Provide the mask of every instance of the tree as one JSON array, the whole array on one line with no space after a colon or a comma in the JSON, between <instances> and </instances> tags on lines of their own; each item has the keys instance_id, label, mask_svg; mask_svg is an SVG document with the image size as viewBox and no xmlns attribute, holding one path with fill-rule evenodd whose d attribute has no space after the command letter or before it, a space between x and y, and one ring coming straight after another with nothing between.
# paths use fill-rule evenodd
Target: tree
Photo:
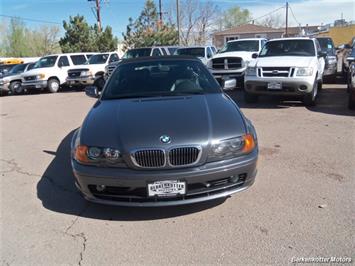
<instances>
[{"instance_id":1,"label":"tree","mask_svg":"<svg viewBox=\"0 0 355 266\"><path fill-rule=\"evenodd\" d=\"M29 32L28 41L31 44L29 48L30 48L31 55L40 56L56 53L60 53L61 51L58 41L59 37L59 33L60 31L58 27L56 26L52 26L42 25L38 30L34 30Z\"/></svg>"},{"instance_id":2,"label":"tree","mask_svg":"<svg viewBox=\"0 0 355 266\"><path fill-rule=\"evenodd\" d=\"M162 25L158 25L158 15L156 6L153 0L146 0L145 5L139 17L134 21L133 18L129 18L129 22L126 29L126 33L123 33L123 46L124 50L131 48L145 47L149 46L158 45L174 45L178 43L177 34L174 24L168 23Z\"/></svg>"},{"instance_id":3,"label":"tree","mask_svg":"<svg viewBox=\"0 0 355 266\"><path fill-rule=\"evenodd\" d=\"M222 29L228 29L240 25L248 23L252 18L251 19L251 14L249 10L247 9L241 9L240 7L236 6L225 11L222 16L220 23L222 25Z\"/></svg>"},{"instance_id":4,"label":"tree","mask_svg":"<svg viewBox=\"0 0 355 266\"><path fill-rule=\"evenodd\" d=\"M63 21L63 26L66 31L64 37L61 38L59 42L61 48L64 53L77 52L88 52L95 51L95 39L93 35L93 31L83 16L78 15L74 17L70 16L69 18L69 22Z\"/></svg>"},{"instance_id":5,"label":"tree","mask_svg":"<svg viewBox=\"0 0 355 266\"><path fill-rule=\"evenodd\" d=\"M279 15L273 15L271 14L265 18L260 22L257 23L257 24L268 27L275 28L279 28L284 27L285 23L284 22Z\"/></svg>"},{"instance_id":6,"label":"tree","mask_svg":"<svg viewBox=\"0 0 355 266\"><path fill-rule=\"evenodd\" d=\"M3 45L6 57L7 56L20 57L28 56L30 55L27 44L29 42L26 38L26 32L27 30L25 26L24 22L19 19L13 17L10 21L8 29L5 34L5 37Z\"/></svg>"}]
</instances>

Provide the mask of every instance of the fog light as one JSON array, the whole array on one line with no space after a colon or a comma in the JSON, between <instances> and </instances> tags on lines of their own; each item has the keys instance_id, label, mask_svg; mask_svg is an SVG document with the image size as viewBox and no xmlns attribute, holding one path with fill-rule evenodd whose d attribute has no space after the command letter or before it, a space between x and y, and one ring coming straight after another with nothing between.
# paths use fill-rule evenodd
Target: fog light
<instances>
[{"instance_id":1,"label":"fog light","mask_svg":"<svg viewBox=\"0 0 355 266\"><path fill-rule=\"evenodd\" d=\"M104 185L98 185L97 184L96 189L98 192L103 192L106 188L106 186Z\"/></svg>"},{"instance_id":2,"label":"fog light","mask_svg":"<svg viewBox=\"0 0 355 266\"><path fill-rule=\"evenodd\" d=\"M299 89L302 91L303 91L307 90L307 86L303 85L301 85Z\"/></svg>"},{"instance_id":3,"label":"fog light","mask_svg":"<svg viewBox=\"0 0 355 266\"><path fill-rule=\"evenodd\" d=\"M244 182L246 180L247 176L247 174L245 173L241 174L239 174L239 178L238 181L240 182Z\"/></svg>"},{"instance_id":4,"label":"fog light","mask_svg":"<svg viewBox=\"0 0 355 266\"><path fill-rule=\"evenodd\" d=\"M229 177L230 181L230 182L234 183L238 182L239 178L238 176L231 176Z\"/></svg>"}]
</instances>

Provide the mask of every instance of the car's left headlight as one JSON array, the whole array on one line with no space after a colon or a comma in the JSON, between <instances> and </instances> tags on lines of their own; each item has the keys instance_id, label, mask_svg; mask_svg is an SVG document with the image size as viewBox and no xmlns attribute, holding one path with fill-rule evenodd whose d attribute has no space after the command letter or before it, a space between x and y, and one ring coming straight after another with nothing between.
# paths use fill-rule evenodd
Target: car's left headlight
<instances>
[{"instance_id":1,"label":"car's left headlight","mask_svg":"<svg viewBox=\"0 0 355 266\"><path fill-rule=\"evenodd\" d=\"M82 71L80 75L81 76L91 76L92 75L91 71Z\"/></svg>"},{"instance_id":2,"label":"car's left headlight","mask_svg":"<svg viewBox=\"0 0 355 266\"><path fill-rule=\"evenodd\" d=\"M36 75L36 79L39 80L40 80L45 78L45 74L41 73L41 74Z\"/></svg>"},{"instance_id":3,"label":"car's left headlight","mask_svg":"<svg viewBox=\"0 0 355 266\"><path fill-rule=\"evenodd\" d=\"M298 68L296 74L296 76L312 76L313 72L313 68L309 67L300 67L302 68Z\"/></svg>"},{"instance_id":4,"label":"car's left headlight","mask_svg":"<svg viewBox=\"0 0 355 266\"><path fill-rule=\"evenodd\" d=\"M337 62L337 60L336 56L328 56L327 61L328 59L328 64L333 64Z\"/></svg>"},{"instance_id":5,"label":"car's left headlight","mask_svg":"<svg viewBox=\"0 0 355 266\"><path fill-rule=\"evenodd\" d=\"M248 67L246 70L246 75L249 76L256 76L257 71L256 67Z\"/></svg>"},{"instance_id":6,"label":"car's left headlight","mask_svg":"<svg viewBox=\"0 0 355 266\"><path fill-rule=\"evenodd\" d=\"M91 147L84 145L79 145L75 148L74 155L74 159L79 163L87 165L108 166L112 166L121 167L125 166L124 159L123 161L122 155L118 149L110 148L95 147Z\"/></svg>"},{"instance_id":7,"label":"car's left headlight","mask_svg":"<svg viewBox=\"0 0 355 266\"><path fill-rule=\"evenodd\" d=\"M252 134L248 134L235 138L218 141L212 144L208 157L209 161L215 161L229 159L252 152L256 146L256 141Z\"/></svg>"}]
</instances>

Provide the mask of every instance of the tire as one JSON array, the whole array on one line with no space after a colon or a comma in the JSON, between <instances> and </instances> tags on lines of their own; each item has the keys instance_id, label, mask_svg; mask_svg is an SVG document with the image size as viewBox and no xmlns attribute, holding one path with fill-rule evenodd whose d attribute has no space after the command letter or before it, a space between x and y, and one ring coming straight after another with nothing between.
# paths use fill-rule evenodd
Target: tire
<instances>
[{"instance_id":1,"label":"tire","mask_svg":"<svg viewBox=\"0 0 355 266\"><path fill-rule=\"evenodd\" d=\"M54 78L52 78L48 80L48 86L47 84L49 92L54 93L58 92L59 88L60 88L60 84L58 80Z\"/></svg>"},{"instance_id":2,"label":"tire","mask_svg":"<svg viewBox=\"0 0 355 266\"><path fill-rule=\"evenodd\" d=\"M348 108L352 110L355 110L355 97L354 92L350 91L348 99Z\"/></svg>"},{"instance_id":3,"label":"tire","mask_svg":"<svg viewBox=\"0 0 355 266\"><path fill-rule=\"evenodd\" d=\"M12 94L16 95L23 94L24 91L20 81L14 81L10 83L9 89L11 93Z\"/></svg>"},{"instance_id":4,"label":"tire","mask_svg":"<svg viewBox=\"0 0 355 266\"><path fill-rule=\"evenodd\" d=\"M321 92L323 88L322 85L323 87L323 82L321 81L319 81L317 87L318 92L317 93Z\"/></svg>"},{"instance_id":5,"label":"tire","mask_svg":"<svg viewBox=\"0 0 355 266\"><path fill-rule=\"evenodd\" d=\"M245 91L244 94L244 99L246 103L254 103L258 102L258 95L251 94Z\"/></svg>"},{"instance_id":6,"label":"tire","mask_svg":"<svg viewBox=\"0 0 355 266\"><path fill-rule=\"evenodd\" d=\"M97 87L98 91L102 91L103 88L105 84L105 79L103 77L99 77L101 78L96 79L93 85Z\"/></svg>"},{"instance_id":7,"label":"tire","mask_svg":"<svg viewBox=\"0 0 355 266\"><path fill-rule=\"evenodd\" d=\"M312 91L304 96L303 98L303 102L305 106L314 106L316 105L316 101L318 92L319 82L315 81Z\"/></svg>"}]
</instances>

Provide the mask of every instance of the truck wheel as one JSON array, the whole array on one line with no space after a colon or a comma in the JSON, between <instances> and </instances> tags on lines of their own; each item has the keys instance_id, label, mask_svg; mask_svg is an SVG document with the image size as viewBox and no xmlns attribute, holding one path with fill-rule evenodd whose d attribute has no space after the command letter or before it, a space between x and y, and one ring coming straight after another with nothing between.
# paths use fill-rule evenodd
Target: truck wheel
<instances>
[{"instance_id":1,"label":"truck wheel","mask_svg":"<svg viewBox=\"0 0 355 266\"><path fill-rule=\"evenodd\" d=\"M21 85L21 82L19 81L13 81L15 82L11 82L9 88L11 93L17 95L18 95L23 93L23 89Z\"/></svg>"},{"instance_id":2,"label":"truck wheel","mask_svg":"<svg viewBox=\"0 0 355 266\"><path fill-rule=\"evenodd\" d=\"M60 84L58 80L54 78L52 78L48 80L48 88L49 92L54 93L55 93L59 90Z\"/></svg>"},{"instance_id":3,"label":"truck wheel","mask_svg":"<svg viewBox=\"0 0 355 266\"><path fill-rule=\"evenodd\" d=\"M244 94L244 99L246 103L254 103L258 102L258 95L251 94L245 91Z\"/></svg>"},{"instance_id":4,"label":"truck wheel","mask_svg":"<svg viewBox=\"0 0 355 266\"><path fill-rule=\"evenodd\" d=\"M96 86L98 90L98 91L102 91L103 88L105 84L105 79L103 77L99 77L101 78L96 79L94 83L94 86Z\"/></svg>"},{"instance_id":5,"label":"truck wheel","mask_svg":"<svg viewBox=\"0 0 355 266\"><path fill-rule=\"evenodd\" d=\"M306 106L314 106L316 105L316 101L318 90L319 82L315 81L312 91L304 96L303 101L303 102L305 105Z\"/></svg>"},{"instance_id":6,"label":"truck wheel","mask_svg":"<svg viewBox=\"0 0 355 266\"><path fill-rule=\"evenodd\" d=\"M355 97L354 93L350 91L348 101L348 108L352 110L355 110Z\"/></svg>"}]
</instances>

